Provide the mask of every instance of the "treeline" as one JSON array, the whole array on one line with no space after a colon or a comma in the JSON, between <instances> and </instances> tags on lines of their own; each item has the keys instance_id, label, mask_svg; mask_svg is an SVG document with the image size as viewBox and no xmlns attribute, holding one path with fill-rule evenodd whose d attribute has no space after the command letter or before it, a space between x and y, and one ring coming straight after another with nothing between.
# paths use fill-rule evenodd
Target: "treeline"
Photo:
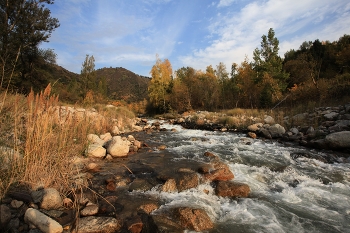
<instances>
[{"instance_id":1,"label":"treeline","mask_svg":"<svg viewBox=\"0 0 350 233\"><path fill-rule=\"evenodd\" d=\"M279 48L279 42L273 29L270 29L267 35L262 36L261 46L253 51L253 61L246 59L240 64L233 63L229 74L224 63L219 63L214 69L210 64L205 71L197 70L191 67L183 67L173 72L170 62L166 59L162 61L158 58L150 73L152 77L149 87L149 94L152 110L160 112L173 111L183 112L190 110L207 110L211 111L234 108L255 108L272 109L276 107L293 107L310 104L314 105L333 104L342 101L350 100L350 36L345 35L337 41L331 42L321 42L317 40L302 43L299 49L287 51L283 60L278 54Z\"/></svg>"}]
</instances>

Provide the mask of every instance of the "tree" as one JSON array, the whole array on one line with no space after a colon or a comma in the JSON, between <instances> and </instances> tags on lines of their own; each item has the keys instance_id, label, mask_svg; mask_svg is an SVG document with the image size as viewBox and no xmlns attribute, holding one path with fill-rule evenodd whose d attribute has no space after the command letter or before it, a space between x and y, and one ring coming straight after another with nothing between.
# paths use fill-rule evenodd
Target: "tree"
<instances>
[{"instance_id":1,"label":"tree","mask_svg":"<svg viewBox=\"0 0 350 233\"><path fill-rule=\"evenodd\" d=\"M220 103L221 101L221 107L225 109L228 105L230 100L227 97L228 92L229 94L229 75L226 69L226 65L224 63L220 62L216 67L216 71L215 73L220 83L221 89L220 97L221 97Z\"/></svg>"},{"instance_id":2,"label":"tree","mask_svg":"<svg viewBox=\"0 0 350 233\"><path fill-rule=\"evenodd\" d=\"M59 25L58 20L50 16L50 10L46 8L46 4L53 4L55 0L0 0L0 57L1 79L1 87L4 88L6 83L7 89L11 85L17 89L25 88L28 89L28 84L35 86L33 82L35 80L33 72L37 64L38 58L42 55L37 47L43 42L47 42L53 30L55 30ZM14 83L15 85L12 84L13 79L17 79ZM23 87L22 80L25 85Z\"/></svg>"},{"instance_id":3,"label":"tree","mask_svg":"<svg viewBox=\"0 0 350 233\"><path fill-rule=\"evenodd\" d=\"M272 100L281 95L281 94L285 89L287 85L287 80L289 76L286 72L283 71L283 60L279 57L278 53L279 49L279 42L275 35L274 29L270 28L267 36L265 35L262 36L261 49L256 48L253 53L254 59L254 70L256 71L256 75L255 82L259 85L268 85L261 88L266 91L262 92L265 96L261 98ZM267 95L271 95L271 98L267 98L266 94ZM266 80L270 80L267 83Z\"/></svg>"},{"instance_id":4,"label":"tree","mask_svg":"<svg viewBox=\"0 0 350 233\"><path fill-rule=\"evenodd\" d=\"M162 62L158 55L156 55L156 64L152 68L150 72L152 78L149 85L148 90L150 100L153 106L159 110L165 112L168 108L169 98L169 94L171 89L172 73L172 68L171 64L167 58Z\"/></svg>"},{"instance_id":5,"label":"tree","mask_svg":"<svg viewBox=\"0 0 350 233\"><path fill-rule=\"evenodd\" d=\"M96 84L95 64L95 60L93 56L86 55L86 57L83 63L82 64L81 74L82 88L82 93L84 97L89 91L97 91L98 87Z\"/></svg>"}]
</instances>

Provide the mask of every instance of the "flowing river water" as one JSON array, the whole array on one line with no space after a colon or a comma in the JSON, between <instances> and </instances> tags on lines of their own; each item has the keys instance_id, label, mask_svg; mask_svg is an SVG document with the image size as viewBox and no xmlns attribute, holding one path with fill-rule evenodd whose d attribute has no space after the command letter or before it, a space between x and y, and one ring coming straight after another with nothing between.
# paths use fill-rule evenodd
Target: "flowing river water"
<instances>
[{"instance_id":1,"label":"flowing river water","mask_svg":"<svg viewBox=\"0 0 350 233\"><path fill-rule=\"evenodd\" d=\"M162 199L166 204L162 205L156 212L175 206L186 206L204 208L215 224L215 228L208 232L305 232L350 232L350 163L326 163L311 157L322 157L322 153L326 153L299 147L288 147L276 142L248 139L243 135L234 133L183 129L181 126L165 124L161 126L169 130L152 135L151 140L165 144L168 151L174 155L173 161L185 162L191 160L199 161L204 159L202 155L207 151L214 153L227 163L235 176L234 180L240 182L248 184L251 189L250 198L231 199L216 196L213 188L208 184L201 184L199 187L178 193L166 193L155 189L142 193ZM177 132L170 132L174 127ZM204 189L210 193L203 193Z\"/></svg>"}]
</instances>

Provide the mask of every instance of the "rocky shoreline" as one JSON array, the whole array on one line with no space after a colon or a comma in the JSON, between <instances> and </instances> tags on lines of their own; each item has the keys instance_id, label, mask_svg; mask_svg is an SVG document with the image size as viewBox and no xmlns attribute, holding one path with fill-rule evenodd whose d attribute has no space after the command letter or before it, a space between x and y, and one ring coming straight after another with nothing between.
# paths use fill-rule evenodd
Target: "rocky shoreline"
<instances>
[{"instance_id":1,"label":"rocky shoreline","mask_svg":"<svg viewBox=\"0 0 350 233\"><path fill-rule=\"evenodd\" d=\"M185 128L192 129L227 131L242 133L246 133L251 138L257 138L270 139L294 143L311 148L341 151L350 155L350 104L333 107L324 107L316 108L311 112L307 112L288 117L284 117L283 122L276 122L273 117L267 115L262 119L258 118L254 118L247 116L239 118L234 118L241 122L237 124L246 124L247 118L250 119L251 124L246 127L239 127L226 125L217 123L217 120L212 120L206 119L206 114L202 112L187 114L171 121L172 123L181 125Z\"/></svg>"},{"instance_id":2,"label":"rocky shoreline","mask_svg":"<svg viewBox=\"0 0 350 233\"><path fill-rule=\"evenodd\" d=\"M154 134L164 130L158 121L150 125L146 119L138 119L133 133L125 134L120 134L118 130L101 135L89 134L87 138L89 144L85 152L86 157L74 158L71 163L77 174L72 177L73 188L71 192L63 194L52 188L39 188L35 190L29 190L25 187L18 187L9 191L1 201L0 210L0 227L8 232L77 232L81 233L126 232L184 232L184 230L200 231L212 229L214 224L205 211L199 208L188 206L179 206L163 211L157 211L165 203L159 198L152 197L144 193L149 190L172 193L185 191L192 188L197 188L201 184L210 184L212 191L203 188L203 193L232 198L249 198L250 190L248 185L240 183L234 181L234 175L225 163L214 154L210 152L203 153L203 162L189 161L173 163L173 155L169 153L161 142L155 143L148 140ZM278 124L271 116L267 116L262 120L257 119L245 129L238 130L206 119L201 112L170 120L169 123L180 124L186 128L227 131L246 133L248 137L255 138L259 137L268 140L277 140L315 148L337 150L343 152L340 157L330 155L326 158L315 158L329 162L349 162L350 138L350 104L333 108L319 108L311 113L306 113L284 118L284 122Z\"/></svg>"}]
</instances>

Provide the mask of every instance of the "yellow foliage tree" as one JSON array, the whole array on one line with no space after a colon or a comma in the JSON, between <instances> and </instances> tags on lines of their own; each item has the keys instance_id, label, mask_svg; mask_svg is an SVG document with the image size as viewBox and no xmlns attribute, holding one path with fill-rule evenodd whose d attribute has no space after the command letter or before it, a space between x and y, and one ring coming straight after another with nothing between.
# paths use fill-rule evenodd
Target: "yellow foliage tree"
<instances>
[{"instance_id":1,"label":"yellow foliage tree","mask_svg":"<svg viewBox=\"0 0 350 233\"><path fill-rule=\"evenodd\" d=\"M150 72L152 78L149 85L148 90L149 97L151 102L153 106L162 110L162 111L166 111L169 100L170 85L172 80L172 67L170 62L167 58L163 61L160 59L158 55L156 57L156 63L152 68Z\"/></svg>"}]
</instances>

